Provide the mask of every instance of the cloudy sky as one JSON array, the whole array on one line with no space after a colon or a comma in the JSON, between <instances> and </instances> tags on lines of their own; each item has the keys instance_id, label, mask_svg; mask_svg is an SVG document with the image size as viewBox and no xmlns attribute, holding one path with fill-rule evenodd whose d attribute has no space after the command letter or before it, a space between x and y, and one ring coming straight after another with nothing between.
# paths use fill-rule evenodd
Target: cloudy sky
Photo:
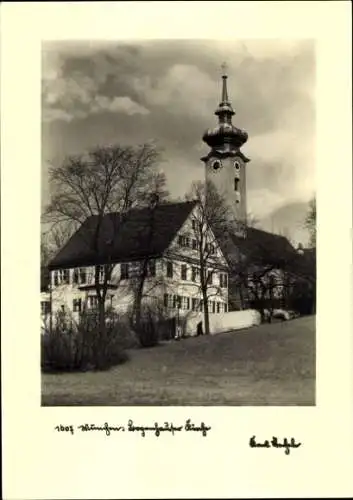
<instances>
[{"instance_id":1,"label":"cloudy sky","mask_svg":"<svg viewBox=\"0 0 353 500\"><path fill-rule=\"evenodd\" d=\"M286 233L297 242L307 240L307 235L301 226L308 201L315 191L315 46L311 41L257 40L238 41L164 41L119 43L75 42L47 43L43 45L42 80L42 204L47 203L49 196L47 168L50 162L60 162L68 154L81 153L95 145L119 143L140 143L154 139L164 151L164 161L162 167L167 177L169 189L173 197L182 197L189 188L192 181L204 178L203 164L199 158L209 150L201 139L204 130L217 124L214 112L220 99L221 86L220 67L223 61L227 61L229 95L236 113L233 123L248 132L249 138L242 151L252 159L247 168L248 210L259 219L262 228Z\"/></svg>"}]
</instances>

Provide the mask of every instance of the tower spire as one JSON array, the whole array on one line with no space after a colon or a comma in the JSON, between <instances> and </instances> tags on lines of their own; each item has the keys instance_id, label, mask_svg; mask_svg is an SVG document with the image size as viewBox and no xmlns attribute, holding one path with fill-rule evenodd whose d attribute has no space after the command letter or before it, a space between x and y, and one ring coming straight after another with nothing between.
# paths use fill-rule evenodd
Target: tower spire
<instances>
[{"instance_id":1,"label":"tower spire","mask_svg":"<svg viewBox=\"0 0 353 500\"><path fill-rule=\"evenodd\" d=\"M222 152L226 154L235 154L243 144L247 141L248 137L247 133L245 131L234 126L232 122L232 118L235 114L228 96L227 81L228 77L227 64L223 62L221 66L222 72L222 82L221 101L215 111L215 114L218 118L218 126L212 129L208 129L203 136L203 141L209 145L213 151L217 150L218 154Z\"/></svg>"},{"instance_id":2,"label":"tower spire","mask_svg":"<svg viewBox=\"0 0 353 500\"><path fill-rule=\"evenodd\" d=\"M227 65L224 61L221 66L222 72L222 84L221 101L218 107L215 112L219 119L219 123L227 123L231 124L232 117L235 113L232 107L228 96L227 81L228 77L227 72Z\"/></svg>"},{"instance_id":3,"label":"tower spire","mask_svg":"<svg viewBox=\"0 0 353 500\"><path fill-rule=\"evenodd\" d=\"M227 77L228 79L227 70L227 65L224 61L221 66L222 72L222 81L223 79L222 86L222 91L221 102L229 102L228 96L227 85Z\"/></svg>"}]
</instances>

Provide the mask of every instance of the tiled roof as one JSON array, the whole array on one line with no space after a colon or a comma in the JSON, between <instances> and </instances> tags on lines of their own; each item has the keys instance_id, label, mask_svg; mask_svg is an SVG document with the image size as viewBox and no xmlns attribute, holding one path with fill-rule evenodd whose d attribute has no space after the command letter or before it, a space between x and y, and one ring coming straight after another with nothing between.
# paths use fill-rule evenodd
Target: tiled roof
<instances>
[{"instance_id":1,"label":"tiled roof","mask_svg":"<svg viewBox=\"0 0 353 500\"><path fill-rule=\"evenodd\" d=\"M259 264L270 265L280 265L285 263L294 258L298 254L286 237L252 227L248 227L246 231L246 237L244 238L233 235L232 238L233 242L240 252L245 255L251 260Z\"/></svg>"},{"instance_id":2,"label":"tiled roof","mask_svg":"<svg viewBox=\"0 0 353 500\"><path fill-rule=\"evenodd\" d=\"M195 206L195 201L186 202L161 204L153 208L131 209L123 218L117 213L106 214L100 226L99 238L95 238L95 232L98 226L98 216L89 217L48 265L51 270L63 268L81 267L112 262L120 262L137 260L149 257L160 256L167 248ZM95 241L99 242L95 249Z\"/></svg>"},{"instance_id":3,"label":"tiled roof","mask_svg":"<svg viewBox=\"0 0 353 500\"><path fill-rule=\"evenodd\" d=\"M247 237L243 238L232 235L232 239L235 246L241 253L247 257L246 261L253 264L267 267L268 266L283 270L293 274L300 278L314 282L316 278L316 249L305 249L303 254L300 254L291 244L286 237L254 228L249 227L247 230Z\"/></svg>"}]
</instances>

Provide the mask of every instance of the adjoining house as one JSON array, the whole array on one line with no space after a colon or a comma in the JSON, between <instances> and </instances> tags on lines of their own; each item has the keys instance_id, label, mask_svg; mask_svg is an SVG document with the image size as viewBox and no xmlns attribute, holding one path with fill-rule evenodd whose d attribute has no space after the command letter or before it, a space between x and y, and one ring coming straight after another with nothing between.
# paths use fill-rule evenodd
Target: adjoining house
<instances>
[{"instance_id":1,"label":"adjoining house","mask_svg":"<svg viewBox=\"0 0 353 500\"><path fill-rule=\"evenodd\" d=\"M140 269L143 264L147 265L147 272L143 292L143 302L157 305L163 308L168 316L185 316L202 311L200 283L200 262L196 239L194 235L194 227L199 207L197 201L186 202L160 204L156 206L130 210L123 217L116 213L106 215L100 228L98 245L94 251L93 239L97 225L97 217L93 216L87 219L49 264L51 294L46 291L42 299L42 312L50 313L50 302L53 314L63 309L77 317L84 307L90 310L97 308L97 298L95 286L95 267L101 266L101 280L105 279L102 265L113 264L113 271L108 285L107 302L116 312L127 313L133 305L136 287L141 277ZM208 273L210 273L209 290L211 297L208 304L210 315L228 312L228 269L226 260L210 227L204 244L209 245Z\"/></svg>"}]
</instances>

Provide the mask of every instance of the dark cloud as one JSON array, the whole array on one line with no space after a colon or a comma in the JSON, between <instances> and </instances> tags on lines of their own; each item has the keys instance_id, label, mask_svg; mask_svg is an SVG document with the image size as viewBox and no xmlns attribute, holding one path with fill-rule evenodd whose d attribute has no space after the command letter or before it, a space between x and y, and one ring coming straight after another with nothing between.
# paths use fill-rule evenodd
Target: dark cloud
<instances>
[{"instance_id":1,"label":"dark cloud","mask_svg":"<svg viewBox=\"0 0 353 500\"><path fill-rule=\"evenodd\" d=\"M184 40L168 41L116 43L67 42L44 44L43 50L43 160L54 158L58 161L66 154L83 151L94 145L116 142L141 142L154 139L164 148L165 162L163 167L169 180L171 192L178 197L187 190L192 180L202 176L202 166L199 157L208 150L201 140L204 130L215 125L216 119L213 113L220 99L220 65L225 59L229 67L229 94L236 112L234 123L248 131L250 139L243 149L252 159L248 169L248 206L260 219L290 200L307 200L314 190L315 48L311 41L252 40L229 42ZM44 203L48 196L44 185Z\"/></svg>"}]
</instances>

